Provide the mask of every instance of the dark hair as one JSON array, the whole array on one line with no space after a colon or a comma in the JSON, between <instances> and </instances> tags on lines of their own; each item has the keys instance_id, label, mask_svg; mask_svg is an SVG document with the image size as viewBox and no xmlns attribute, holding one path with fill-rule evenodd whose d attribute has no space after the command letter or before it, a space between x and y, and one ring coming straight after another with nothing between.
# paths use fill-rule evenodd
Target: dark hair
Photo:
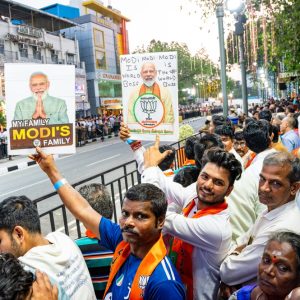
<instances>
[{"instance_id":1,"label":"dark hair","mask_svg":"<svg viewBox=\"0 0 300 300\"><path fill-rule=\"evenodd\" d=\"M244 135L243 131L238 131L234 133L234 139L239 141L244 140Z\"/></svg>"},{"instance_id":2,"label":"dark hair","mask_svg":"<svg viewBox=\"0 0 300 300\"><path fill-rule=\"evenodd\" d=\"M82 186L79 190L79 193L87 200L92 208L107 219L111 219L113 215L113 206L110 193L108 191L106 187L102 184L93 183L91 184L86 185Z\"/></svg>"},{"instance_id":3,"label":"dark hair","mask_svg":"<svg viewBox=\"0 0 300 300\"><path fill-rule=\"evenodd\" d=\"M205 150L209 149L213 147L218 147L223 149L225 147L224 146L220 137L221 136L219 136L215 134L207 134L200 138L200 142L196 144L195 144L194 148L195 156L195 163L197 167L201 170L202 168L202 158L205 151Z\"/></svg>"},{"instance_id":4,"label":"dark hair","mask_svg":"<svg viewBox=\"0 0 300 300\"><path fill-rule=\"evenodd\" d=\"M152 211L156 217L156 218L165 217L166 212L167 208L167 202L166 197L162 190L155 186L155 185L148 183L141 183L143 184L136 185L132 187L126 192L125 197L126 198L131 201L150 202L151 202Z\"/></svg>"},{"instance_id":5,"label":"dark hair","mask_svg":"<svg viewBox=\"0 0 300 300\"><path fill-rule=\"evenodd\" d=\"M163 171L169 169L174 161L176 152L174 148L174 147L167 145L163 145L159 147L159 151L162 153L166 151L167 150L172 150L172 153L165 157L165 159L157 166Z\"/></svg>"},{"instance_id":6,"label":"dark hair","mask_svg":"<svg viewBox=\"0 0 300 300\"><path fill-rule=\"evenodd\" d=\"M181 168L174 177L173 180L175 182L179 183L184 187L186 187L195 182L196 182L200 172L200 169L194 166L187 166L182 168Z\"/></svg>"},{"instance_id":7,"label":"dark hair","mask_svg":"<svg viewBox=\"0 0 300 300\"><path fill-rule=\"evenodd\" d=\"M233 139L234 132L232 127L227 125L220 125L216 127L214 133L221 136L226 136L231 138L229 139Z\"/></svg>"},{"instance_id":8,"label":"dark hair","mask_svg":"<svg viewBox=\"0 0 300 300\"><path fill-rule=\"evenodd\" d=\"M272 118L272 114L270 110L266 109L259 112L259 119L262 120L262 119L267 121L270 122L271 122Z\"/></svg>"},{"instance_id":9,"label":"dark hair","mask_svg":"<svg viewBox=\"0 0 300 300\"><path fill-rule=\"evenodd\" d=\"M254 153L259 153L265 150L269 147L270 143L269 131L270 129L270 123L265 120L254 120L250 122L249 122L244 129L244 136L246 143L250 150L256 152Z\"/></svg>"},{"instance_id":10,"label":"dark hair","mask_svg":"<svg viewBox=\"0 0 300 300\"><path fill-rule=\"evenodd\" d=\"M240 178L242 171L242 167L240 162L236 159L234 155L222 149L218 148L212 148L204 152L204 154L202 160L202 164L203 168L207 163L212 163L227 170L230 174L229 181L231 186L234 184L235 180Z\"/></svg>"},{"instance_id":11,"label":"dark hair","mask_svg":"<svg viewBox=\"0 0 300 300\"><path fill-rule=\"evenodd\" d=\"M267 246L270 242L275 241L276 241L282 244L283 243L288 243L292 247L296 254L297 262L297 271L299 274L300 270L300 235L297 234L293 232L287 231L285 232L277 232L271 236L267 243Z\"/></svg>"},{"instance_id":12,"label":"dark hair","mask_svg":"<svg viewBox=\"0 0 300 300\"><path fill-rule=\"evenodd\" d=\"M226 120L223 116L219 115L213 115L212 118L212 122L215 127L219 126L220 125L226 124Z\"/></svg>"},{"instance_id":13,"label":"dark hair","mask_svg":"<svg viewBox=\"0 0 300 300\"><path fill-rule=\"evenodd\" d=\"M27 230L32 233L41 233L40 219L38 213L36 206L33 202L25 196L15 196L4 199L0 204L0 229L5 230L10 233L14 230L15 226L21 226Z\"/></svg>"},{"instance_id":14,"label":"dark hair","mask_svg":"<svg viewBox=\"0 0 300 300\"><path fill-rule=\"evenodd\" d=\"M295 113L295 109L293 105L291 104L286 107L286 108L289 113Z\"/></svg>"},{"instance_id":15,"label":"dark hair","mask_svg":"<svg viewBox=\"0 0 300 300\"><path fill-rule=\"evenodd\" d=\"M199 137L193 136L192 136L188 138L187 139L185 143L184 149L185 155L187 159L194 159L195 155L194 150L194 146L195 144L200 142L200 141Z\"/></svg>"},{"instance_id":16,"label":"dark hair","mask_svg":"<svg viewBox=\"0 0 300 300\"><path fill-rule=\"evenodd\" d=\"M34 275L30 272L24 270L20 262L12 254L6 253L2 253L0 256L0 299L7 300L21 300L25 299L28 295L30 291L32 284L34 280Z\"/></svg>"},{"instance_id":17,"label":"dark hair","mask_svg":"<svg viewBox=\"0 0 300 300\"><path fill-rule=\"evenodd\" d=\"M263 162L263 166L268 165L274 165L283 167L288 166L290 167L290 172L288 175L289 180L291 184L295 182L300 181L300 159L295 157L291 154L286 152L280 151L278 152L270 153L270 154L266 156Z\"/></svg>"},{"instance_id":18,"label":"dark hair","mask_svg":"<svg viewBox=\"0 0 300 300\"><path fill-rule=\"evenodd\" d=\"M271 125L270 125L272 130L273 136L272 142L277 143L279 138L279 130L277 126Z\"/></svg>"}]
</instances>

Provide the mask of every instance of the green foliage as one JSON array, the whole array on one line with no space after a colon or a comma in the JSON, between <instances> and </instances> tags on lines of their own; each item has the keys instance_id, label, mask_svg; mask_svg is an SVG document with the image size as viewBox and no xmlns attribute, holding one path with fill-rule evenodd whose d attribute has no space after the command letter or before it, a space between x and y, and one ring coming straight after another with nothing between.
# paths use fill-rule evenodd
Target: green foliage
<instances>
[{"instance_id":1,"label":"green foliage","mask_svg":"<svg viewBox=\"0 0 300 300\"><path fill-rule=\"evenodd\" d=\"M179 98L179 102L183 104L187 103L187 93L181 90L188 88L192 88L194 85L195 89L200 84L200 80L214 80L219 72L216 66L209 60L207 55L202 51L193 56L190 52L186 44L181 44L177 42L168 43L154 40L153 39L147 47L141 47L134 51L134 53L161 52L176 51L178 59L178 76ZM212 95L206 95L209 96L214 96Z\"/></svg>"}]
</instances>

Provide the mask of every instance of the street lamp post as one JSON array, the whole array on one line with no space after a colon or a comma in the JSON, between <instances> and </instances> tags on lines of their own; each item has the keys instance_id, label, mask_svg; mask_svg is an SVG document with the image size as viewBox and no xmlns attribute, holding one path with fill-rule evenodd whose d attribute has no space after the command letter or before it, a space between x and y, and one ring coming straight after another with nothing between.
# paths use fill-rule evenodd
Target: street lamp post
<instances>
[{"instance_id":1,"label":"street lamp post","mask_svg":"<svg viewBox=\"0 0 300 300\"><path fill-rule=\"evenodd\" d=\"M247 115L248 115L248 97L247 90L246 69L245 65L244 44L244 25L246 22L246 18L244 14L237 16L238 21L236 24L235 34L238 35L239 39L239 58L241 73L242 92L243 106L243 113Z\"/></svg>"},{"instance_id":2,"label":"street lamp post","mask_svg":"<svg viewBox=\"0 0 300 300\"><path fill-rule=\"evenodd\" d=\"M246 22L246 18L244 13L243 12L245 8L245 4L244 0L227 0L227 8L230 12L235 14L235 18L237 22L235 24L235 29L234 34L238 36L239 40L239 58L241 73L242 96L243 102L243 111L247 116L248 114L248 99L247 90L246 69L245 65L244 44L244 25Z\"/></svg>"},{"instance_id":3,"label":"street lamp post","mask_svg":"<svg viewBox=\"0 0 300 300\"><path fill-rule=\"evenodd\" d=\"M221 72L220 72L223 100L223 113L224 117L227 117L228 113L228 106L227 89L226 84L227 86L226 71L226 56L224 42L224 34L223 21L224 13L223 2L221 2L217 4L216 9L216 16L218 20L218 24L219 42L220 54Z\"/></svg>"}]
</instances>

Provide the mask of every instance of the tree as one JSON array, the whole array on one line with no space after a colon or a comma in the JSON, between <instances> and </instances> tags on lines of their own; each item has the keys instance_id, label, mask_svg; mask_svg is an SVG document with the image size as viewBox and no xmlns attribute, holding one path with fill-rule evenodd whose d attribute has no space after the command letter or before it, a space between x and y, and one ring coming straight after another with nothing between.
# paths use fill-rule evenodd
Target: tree
<instances>
[{"instance_id":1,"label":"tree","mask_svg":"<svg viewBox=\"0 0 300 300\"><path fill-rule=\"evenodd\" d=\"M134 53L157 52L161 52L176 51L178 60L178 76L179 98L179 102L183 104L186 103L185 100L187 97L186 91L182 91L187 88L197 87L201 80L214 80L216 75L218 72L217 68L208 57L203 48L196 55L192 56L186 44L181 44L177 42L171 42L169 45L168 43L154 40L153 39L147 47L141 47L135 50Z\"/></svg>"}]
</instances>

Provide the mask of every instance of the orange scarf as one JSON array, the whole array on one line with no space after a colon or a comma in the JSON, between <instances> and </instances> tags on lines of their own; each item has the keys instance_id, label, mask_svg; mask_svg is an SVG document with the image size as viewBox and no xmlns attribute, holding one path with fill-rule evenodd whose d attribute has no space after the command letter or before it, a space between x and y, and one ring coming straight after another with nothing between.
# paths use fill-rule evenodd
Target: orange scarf
<instances>
[{"instance_id":1,"label":"orange scarf","mask_svg":"<svg viewBox=\"0 0 300 300\"><path fill-rule=\"evenodd\" d=\"M193 298L193 277L192 258L193 246L183 241L178 238L174 238L170 248L169 255L170 258L176 267L180 275L183 282L187 288L187 299L192 300ZM222 203L211 206L198 211L197 213L192 216L192 218L198 218L209 215L217 214L225 209L229 206L226 202L222 202ZM195 205L195 200L192 200L183 210L183 216L187 217Z\"/></svg>"},{"instance_id":2,"label":"orange scarf","mask_svg":"<svg viewBox=\"0 0 300 300\"><path fill-rule=\"evenodd\" d=\"M139 92L139 96L140 96L146 93L150 93L156 96L160 99L161 99L160 89L158 84L156 82L150 87L148 87L144 84L142 84L142 85Z\"/></svg>"},{"instance_id":3,"label":"orange scarf","mask_svg":"<svg viewBox=\"0 0 300 300\"><path fill-rule=\"evenodd\" d=\"M249 167L253 161L256 156L256 153L254 152L252 152L248 158L247 162L245 162L245 169Z\"/></svg>"},{"instance_id":4,"label":"orange scarf","mask_svg":"<svg viewBox=\"0 0 300 300\"><path fill-rule=\"evenodd\" d=\"M149 278L159 263L163 260L167 253L167 251L163 241L162 236L160 236L159 240L155 243L143 259L140 264L135 275L132 285L130 295L130 300L143 300L144 291L148 282ZM114 253L110 272L105 292L103 298L104 299L106 294L110 287L117 273L121 267L126 261L130 254L130 246L128 242L122 241L118 245Z\"/></svg>"},{"instance_id":5,"label":"orange scarf","mask_svg":"<svg viewBox=\"0 0 300 300\"><path fill-rule=\"evenodd\" d=\"M97 238L97 237L91 230L87 229L85 233L87 237L92 238Z\"/></svg>"},{"instance_id":6,"label":"orange scarf","mask_svg":"<svg viewBox=\"0 0 300 300\"><path fill-rule=\"evenodd\" d=\"M186 159L184 163L184 166L194 166L195 164L195 160L190 159Z\"/></svg>"}]
</instances>

